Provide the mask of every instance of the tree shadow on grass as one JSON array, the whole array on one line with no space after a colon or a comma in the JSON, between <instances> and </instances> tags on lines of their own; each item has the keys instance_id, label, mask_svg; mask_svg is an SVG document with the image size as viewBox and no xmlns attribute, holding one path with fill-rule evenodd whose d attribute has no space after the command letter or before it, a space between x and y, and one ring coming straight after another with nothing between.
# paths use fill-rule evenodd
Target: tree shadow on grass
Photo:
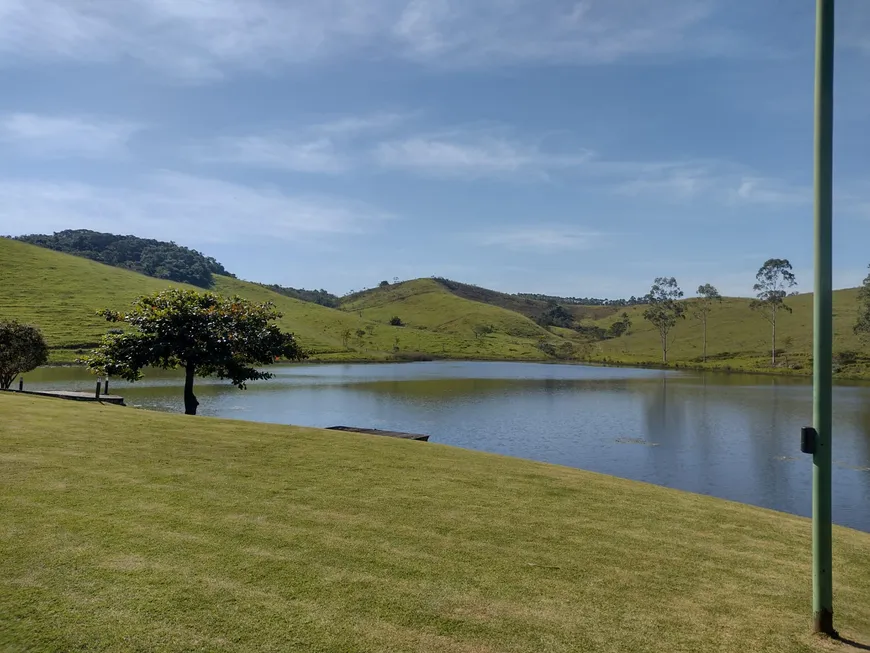
<instances>
[{"instance_id":1,"label":"tree shadow on grass","mask_svg":"<svg viewBox=\"0 0 870 653\"><path fill-rule=\"evenodd\" d=\"M834 640L835 641L850 647L855 650L860 651L870 651L870 645L857 642L846 637L839 637Z\"/></svg>"}]
</instances>

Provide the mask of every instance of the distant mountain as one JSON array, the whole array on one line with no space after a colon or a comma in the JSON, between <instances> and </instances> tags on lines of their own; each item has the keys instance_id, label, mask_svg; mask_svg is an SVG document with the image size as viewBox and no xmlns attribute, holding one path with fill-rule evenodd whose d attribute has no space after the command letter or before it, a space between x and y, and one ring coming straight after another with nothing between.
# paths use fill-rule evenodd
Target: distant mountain
<instances>
[{"instance_id":1,"label":"distant mountain","mask_svg":"<svg viewBox=\"0 0 870 653\"><path fill-rule=\"evenodd\" d=\"M544 326L576 327L580 320L598 320L613 314L618 307L642 303L641 299L621 300L591 299L583 300L545 295L520 293L510 294L492 290L439 277L434 280L459 297L485 303L522 314Z\"/></svg>"},{"instance_id":2,"label":"distant mountain","mask_svg":"<svg viewBox=\"0 0 870 653\"><path fill-rule=\"evenodd\" d=\"M275 284L260 284L264 287L276 293L302 301L305 301L332 308L338 308L340 301L339 297L323 289L315 290L310 290L298 288L286 287Z\"/></svg>"},{"instance_id":3,"label":"distant mountain","mask_svg":"<svg viewBox=\"0 0 870 653\"><path fill-rule=\"evenodd\" d=\"M151 277L185 283L204 288L211 288L214 284L213 274L235 277L216 260L192 249L169 242L141 238L130 235L118 235L81 229L60 231L51 235L37 234L20 236L13 239L42 247L86 258L109 265L135 271Z\"/></svg>"},{"instance_id":4,"label":"distant mountain","mask_svg":"<svg viewBox=\"0 0 870 653\"><path fill-rule=\"evenodd\" d=\"M527 293L516 293L517 297L536 300L556 304L580 305L585 306L601 306L624 307L638 305L647 303L647 297L638 297L632 296L627 299L587 298L552 296L551 295Z\"/></svg>"}]
</instances>

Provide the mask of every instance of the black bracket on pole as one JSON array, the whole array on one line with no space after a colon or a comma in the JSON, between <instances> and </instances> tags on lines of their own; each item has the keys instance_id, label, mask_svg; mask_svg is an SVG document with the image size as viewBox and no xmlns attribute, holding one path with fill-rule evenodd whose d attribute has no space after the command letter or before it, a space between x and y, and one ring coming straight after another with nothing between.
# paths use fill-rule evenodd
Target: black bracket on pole
<instances>
[{"instance_id":1,"label":"black bracket on pole","mask_svg":"<svg viewBox=\"0 0 870 653\"><path fill-rule=\"evenodd\" d=\"M817 448L818 432L812 427L801 427L801 452L808 454L816 454Z\"/></svg>"}]
</instances>

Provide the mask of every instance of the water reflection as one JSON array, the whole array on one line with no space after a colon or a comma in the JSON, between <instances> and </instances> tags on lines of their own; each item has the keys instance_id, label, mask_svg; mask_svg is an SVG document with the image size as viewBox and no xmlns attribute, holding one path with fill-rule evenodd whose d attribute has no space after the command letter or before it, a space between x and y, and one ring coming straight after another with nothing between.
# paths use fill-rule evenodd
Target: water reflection
<instances>
[{"instance_id":1,"label":"water reflection","mask_svg":"<svg viewBox=\"0 0 870 653\"><path fill-rule=\"evenodd\" d=\"M390 365L287 366L275 368L276 378L241 391L215 380L198 383L201 414L234 418L315 426L347 425L428 433L432 441L578 467L806 515L810 513L811 459L799 453L799 429L811 421L811 387L806 379L516 363L449 363ZM834 397L834 520L870 532L870 385L837 385ZM181 376L159 371L134 386L114 381L111 388L136 406L181 412ZM91 388L93 378L79 369L43 370L28 376L28 387Z\"/></svg>"}]
</instances>

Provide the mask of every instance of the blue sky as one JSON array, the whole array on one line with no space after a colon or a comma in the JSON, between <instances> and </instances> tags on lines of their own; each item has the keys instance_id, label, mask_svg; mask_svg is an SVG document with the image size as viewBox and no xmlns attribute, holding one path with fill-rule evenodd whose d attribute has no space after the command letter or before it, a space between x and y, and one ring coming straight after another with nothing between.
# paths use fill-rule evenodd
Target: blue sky
<instances>
[{"instance_id":1,"label":"blue sky","mask_svg":"<svg viewBox=\"0 0 870 653\"><path fill-rule=\"evenodd\" d=\"M814 3L809 0L131 0L0 0L0 233L13 235L84 227L176 241L214 256L244 279L348 292L389 279L439 275L507 291L612 297L644 294L655 276L675 276L687 293L709 281L728 294L749 295L757 268L769 257L790 258L804 290L812 285L812 118ZM870 2L839 0L836 84L835 286L859 285L870 262L870 83Z\"/></svg>"}]
</instances>

